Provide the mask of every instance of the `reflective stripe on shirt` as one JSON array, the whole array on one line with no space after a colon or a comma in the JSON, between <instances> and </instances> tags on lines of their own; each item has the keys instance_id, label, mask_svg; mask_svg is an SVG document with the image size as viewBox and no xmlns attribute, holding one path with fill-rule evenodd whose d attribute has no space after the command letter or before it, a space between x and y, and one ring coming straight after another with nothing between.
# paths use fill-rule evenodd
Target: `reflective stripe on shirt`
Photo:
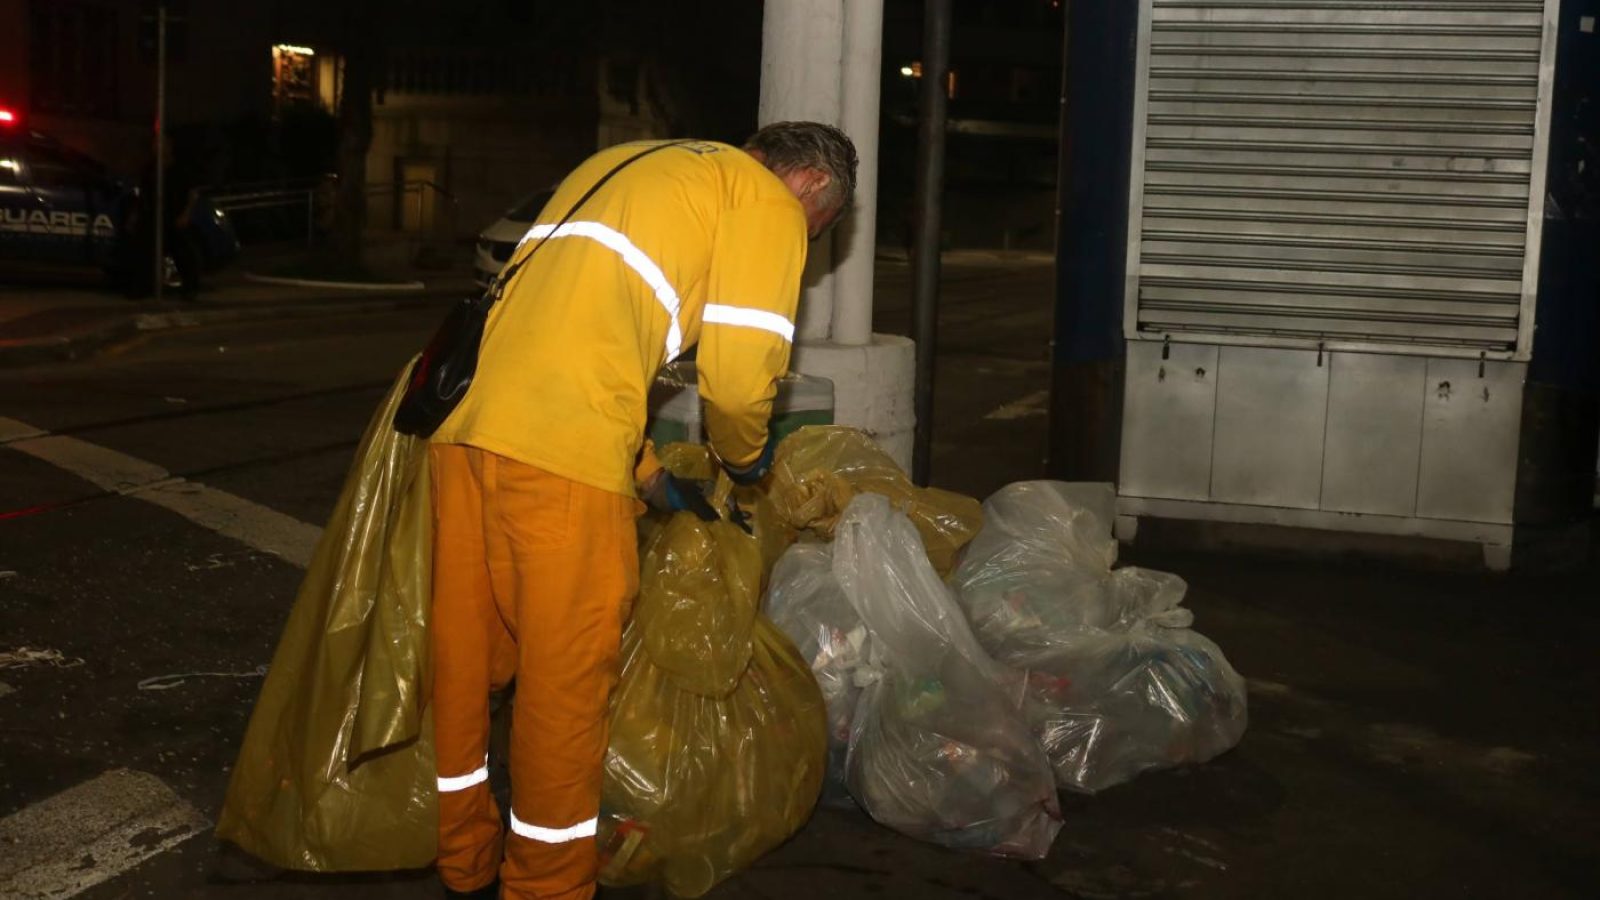
<instances>
[{"instance_id":1,"label":"reflective stripe on shirt","mask_svg":"<svg viewBox=\"0 0 1600 900\"><path fill-rule=\"evenodd\" d=\"M576 221L557 226L547 224L533 226L518 244L544 238L583 237L595 240L620 256L624 263L644 280L669 316L670 323L666 343L666 361L673 361L682 350L682 333L679 321L680 298L659 266L624 234L600 222L588 221Z\"/></svg>"},{"instance_id":2,"label":"reflective stripe on shirt","mask_svg":"<svg viewBox=\"0 0 1600 900\"><path fill-rule=\"evenodd\" d=\"M781 315L769 311L718 304L707 304L704 309L702 319L703 324L721 324L753 328L777 334L792 344L794 335L794 324Z\"/></svg>"}]
</instances>

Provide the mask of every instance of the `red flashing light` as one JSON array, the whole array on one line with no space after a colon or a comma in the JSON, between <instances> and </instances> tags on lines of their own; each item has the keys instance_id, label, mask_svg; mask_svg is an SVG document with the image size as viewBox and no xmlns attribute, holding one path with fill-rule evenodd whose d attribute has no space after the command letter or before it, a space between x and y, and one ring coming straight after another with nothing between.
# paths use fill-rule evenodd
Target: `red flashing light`
<instances>
[{"instance_id":1,"label":"red flashing light","mask_svg":"<svg viewBox=\"0 0 1600 900\"><path fill-rule=\"evenodd\" d=\"M15 124L17 117L13 111L5 108L0 108L0 124Z\"/></svg>"}]
</instances>

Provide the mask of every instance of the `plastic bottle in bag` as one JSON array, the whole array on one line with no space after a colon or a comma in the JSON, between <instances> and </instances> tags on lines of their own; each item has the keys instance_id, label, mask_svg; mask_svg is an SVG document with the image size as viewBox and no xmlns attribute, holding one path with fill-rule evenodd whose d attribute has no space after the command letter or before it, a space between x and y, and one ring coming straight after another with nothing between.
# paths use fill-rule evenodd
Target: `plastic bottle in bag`
<instances>
[{"instance_id":1,"label":"plastic bottle in bag","mask_svg":"<svg viewBox=\"0 0 1600 900\"><path fill-rule=\"evenodd\" d=\"M845 766L855 708L865 682L864 675L869 670L870 636L833 574L833 553L829 544L803 543L792 546L774 566L764 606L765 615L792 641L818 683L827 708L828 730L828 765L820 802L835 807L854 806L845 784Z\"/></svg>"}]
</instances>

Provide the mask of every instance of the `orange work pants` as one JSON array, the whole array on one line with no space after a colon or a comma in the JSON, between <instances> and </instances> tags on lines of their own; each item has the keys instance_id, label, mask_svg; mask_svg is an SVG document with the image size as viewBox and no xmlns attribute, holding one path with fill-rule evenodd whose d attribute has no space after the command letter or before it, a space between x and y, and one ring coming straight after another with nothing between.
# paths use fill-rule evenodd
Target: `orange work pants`
<instances>
[{"instance_id":1,"label":"orange work pants","mask_svg":"<svg viewBox=\"0 0 1600 900\"><path fill-rule=\"evenodd\" d=\"M593 488L477 448L442 444L432 447L435 522L433 587L434 717L439 789L439 874L447 888L468 893L500 878L505 898L589 898L594 894L598 863L595 838L610 695L618 679L621 629L637 587L636 500ZM489 694L515 678L517 685L512 713L510 764L512 786L511 835L503 835L501 817L488 785Z\"/></svg>"}]
</instances>

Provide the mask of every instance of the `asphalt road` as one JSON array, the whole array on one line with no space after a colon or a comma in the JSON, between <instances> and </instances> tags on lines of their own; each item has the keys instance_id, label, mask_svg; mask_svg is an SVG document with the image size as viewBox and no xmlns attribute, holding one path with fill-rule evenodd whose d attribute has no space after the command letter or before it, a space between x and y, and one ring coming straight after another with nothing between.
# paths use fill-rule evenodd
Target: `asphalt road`
<instances>
[{"instance_id":1,"label":"asphalt road","mask_svg":"<svg viewBox=\"0 0 1600 900\"><path fill-rule=\"evenodd\" d=\"M0 839L26 842L0 851L0 880L8 850L58 856L61 898L420 898L438 896L429 872L362 878L275 877L222 850L209 835L245 721L300 576L293 523L316 527L330 511L358 437L383 389L436 321L434 310L165 332L88 361L0 372L0 649L58 651L61 659L11 657L0 670ZM1064 799L1067 822L1048 860L1027 865L949 852L900 838L856 814L822 811L797 839L712 894L722 900L816 897L1018 898L1075 897L1593 897L1600 888L1600 720L1594 566L1564 575L1499 577L1347 561L1138 549L1135 560L1186 576L1199 630L1216 639L1251 682L1251 728L1240 748L1200 769L1149 775L1096 796ZM936 425L936 480L979 497L1008 481L1037 476L1042 455L1049 313L1049 264L975 258L948 264ZM83 847L73 828L136 796L170 811L163 828L137 837L159 852L82 891L70 887L118 861ZM904 266L885 264L879 282L880 331L905 328ZM128 483L172 475L163 504ZM201 487L238 499L220 513L193 497ZM70 790L81 802L65 814L50 799ZM47 828L30 826L44 810L58 813ZM29 438L24 427L72 440Z\"/></svg>"},{"instance_id":2,"label":"asphalt road","mask_svg":"<svg viewBox=\"0 0 1600 900\"><path fill-rule=\"evenodd\" d=\"M0 652L22 646L61 652L73 667L39 664L0 671L13 693L1 699L6 726L0 744L0 812L10 813L120 767L151 773L212 822L260 679L249 675L269 659L302 568L118 487L35 457L11 445L0 460L0 569L11 572L0 585ZM77 441L71 465L110 467L130 458L306 523L321 523L332 506L357 438L388 377L415 346L436 312L186 331L136 343L91 361L0 373L0 416ZM196 839L83 896L204 896L214 868L211 841ZM166 689L139 689L142 679L188 672L246 673L195 677ZM102 448L115 454L109 464L82 447ZM150 481L152 473L136 467L128 481Z\"/></svg>"}]
</instances>

